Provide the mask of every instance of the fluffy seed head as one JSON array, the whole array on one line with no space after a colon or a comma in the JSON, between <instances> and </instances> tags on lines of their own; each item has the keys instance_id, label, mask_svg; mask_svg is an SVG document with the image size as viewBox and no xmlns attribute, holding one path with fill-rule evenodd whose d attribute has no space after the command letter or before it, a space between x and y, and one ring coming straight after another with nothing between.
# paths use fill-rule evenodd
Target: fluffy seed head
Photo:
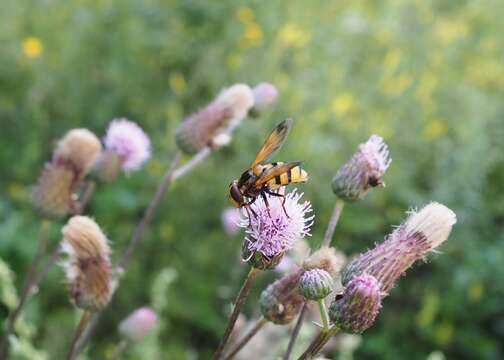
<instances>
[{"instance_id":1,"label":"fluffy seed head","mask_svg":"<svg viewBox=\"0 0 504 360\"><path fill-rule=\"evenodd\" d=\"M334 281L331 275L327 271L320 269L315 268L310 270L304 271L299 280L299 291L306 299L311 300L319 300L323 299L327 296L333 291L334 285Z\"/></svg>"},{"instance_id":2,"label":"fluffy seed head","mask_svg":"<svg viewBox=\"0 0 504 360\"><path fill-rule=\"evenodd\" d=\"M71 211L73 202L72 197L76 183L73 169L52 163L46 164L43 172L32 194L32 203L38 213L44 217L55 219L61 218Z\"/></svg>"},{"instance_id":3,"label":"fluffy seed head","mask_svg":"<svg viewBox=\"0 0 504 360\"><path fill-rule=\"evenodd\" d=\"M122 161L122 169L127 172L138 170L150 157L151 151L151 144L148 135L134 122L124 118L112 120L108 128L104 141L105 146L107 150L110 150L118 154Z\"/></svg>"},{"instance_id":4,"label":"fluffy seed head","mask_svg":"<svg viewBox=\"0 0 504 360\"><path fill-rule=\"evenodd\" d=\"M427 205L418 212L410 212L408 219L391 234L382 243L351 261L342 272L342 282L344 286L355 276L366 273L375 277L380 284L382 292L387 293L391 290L399 277L417 260L424 259L429 252L434 250L447 239L456 220L456 214L445 206L434 202Z\"/></svg>"},{"instance_id":5,"label":"fluffy seed head","mask_svg":"<svg viewBox=\"0 0 504 360\"><path fill-rule=\"evenodd\" d=\"M353 333L361 333L370 327L374 322L381 308L381 303L382 295L378 281L373 276L366 274L361 274L350 281L345 289L344 294L336 296L329 309L329 316L332 322L344 332Z\"/></svg>"},{"instance_id":6,"label":"fluffy seed head","mask_svg":"<svg viewBox=\"0 0 504 360\"><path fill-rule=\"evenodd\" d=\"M61 245L62 249L68 256L68 260L63 263L70 289L70 296L73 303L77 306L81 308L93 311L97 311L105 307L110 300L112 292L111 278L110 249L105 236L95 221L88 217L84 216L73 216L62 229L63 239Z\"/></svg>"},{"instance_id":7,"label":"fluffy seed head","mask_svg":"<svg viewBox=\"0 0 504 360\"><path fill-rule=\"evenodd\" d=\"M254 104L250 112L255 116L259 115L264 112L270 110L274 105L278 99L278 92L277 88L273 85L269 83L264 82L259 84L253 88Z\"/></svg>"},{"instance_id":8,"label":"fluffy seed head","mask_svg":"<svg viewBox=\"0 0 504 360\"><path fill-rule=\"evenodd\" d=\"M327 271L330 275L334 277L339 274L340 271L346 261L346 256L342 252L338 251L333 247L324 246L319 249L309 256L303 263L303 268L307 270L314 269L318 268Z\"/></svg>"},{"instance_id":9,"label":"fluffy seed head","mask_svg":"<svg viewBox=\"0 0 504 360\"><path fill-rule=\"evenodd\" d=\"M157 317L156 313L151 308L147 307L143 307L136 310L120 323L119 327L119 331L122 335L130 340L135 341L139 341L143 339L152 329L156 325Z\"/></svg>"},{"instance_id":10,"label":"fluffy seed head","mask_svg":"<svg viewBox=\"0 0 504 360\"><path fill-rule=\"evenodd\" d=\"M303 297L298 293L297 285L301 274L301 270L296 273L285 275L268 286L261 294L259 302L262 315L269 321L282 325L291 322L297 315L304 301Z\"/></svg>"},{"instance_id":11,"label":"fluffy seed head","mask_svg":"<svg viewBox=\"0 0 504 360\"><path fill-rule=\"evenodd\" d=\"M251 205L253 211L256 215L251 214L249 219L247 212L245 217L241 219L240 226L246 228L247 235L243 247L242 255L244 260L256 263L258 259L262 259L268 262L272 259L283 256L284 253L292 248L296 242L310 235L310 229L314 221L314 215L309 215L312 211L311 203L307 201L299 203L303 193L297 193L295 190L285 195L284 200L282 198L266 195L269 207L261 197L257 198L253 205ZM282 204L285 199L284 210Z\"/></svg>"},{"instance_id":12,"label":"fluffy seed head","mask_svg":"<svg viewBox=\"0 0 504 360\"><path fill-rule=\"evenodd\" d=\"M53 163L71 168L75 172L76 178L80 179L84 177L90 169L94 161L96 160L100 153L102 148L99 139L90 131L86 129L73 129L68 132L59 142L53 154Z\"/></svg>"},{"instance_id":13,"label":"fluffy seed head","mask_svg":"<svg viewBox=\"0 0 504 360\"><path fill-rule=\"evenodd\" d=\"M346 201L356 201L361 199L366 195L370 188L383 185L381 179L391 162L388 147L380 136L372 135L366 143L360 144L357 151L348 162L343 165L337 172L333 178L332 183L333 190L337 196Z\"/></svg>"},{"instance_id":14,"label":"fluffy seed head","mask_svg":"<svg viewBox=\"0 0 504 360\"><path fill-rule=\"evenodd\" d=\"M222 91L215 100L199 111L193 114L187 118L181 123L176 132L176 141L179 148L186 153L193 154L208 146L214 148L218 148L227 145L231 140L231 136L233 131L241 122L246 116L249 110L254 105L254 99L252 91L248 85L242 84L236 84Z\"/></svg>"}]
</instances>

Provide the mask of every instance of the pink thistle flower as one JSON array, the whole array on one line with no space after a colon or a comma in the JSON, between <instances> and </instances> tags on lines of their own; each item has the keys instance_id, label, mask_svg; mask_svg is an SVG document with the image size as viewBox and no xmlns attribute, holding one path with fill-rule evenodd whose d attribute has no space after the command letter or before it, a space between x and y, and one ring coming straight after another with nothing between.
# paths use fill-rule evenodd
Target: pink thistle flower
<instances>
[{"instance_id":1,"label":"pink thistle flower","mask_svg":"<svg viewBox=\"0 0 504 360\"><path fill-rule=\"evenodd\" d=\"M144 162L148 160L151 154L151 144L148 135L135 123L124 118L112 120L108 128L104 141L106 149L117 153L122 161L122 167L125 172L137 170L141 167Z\"/></svg>"},{"instance_id":2,"label":"pink thistle flower","mask_svg":"<svg viewBox=\"0 0 504 360\"><path fill-rule=\"evenodd\" d=\"M241 218L239 209L234 207L229 207L222 212L221 217L223 227L226 233L231 236L235 235L239 232L240 228L239 223Z\"/></svg>"},{"instance_id":3,"label":"pink thistle flower","mask_svg":"<svg viewBox=\"0 0 504 360\"><path fill-rule=\"evenodd\" d=\"M151 308L147 307L143 307L136 310L132 313L124 320L120 323L119 327L119 331L122 335L131 340L136 341L142 340L152 329L156 324L157 320L157 316L155 312Z\"/></svg>"},{"instance_id":4,"label":"pink thistle flower","mask_svg":"<svg viewBox=\"0 0 504 360\"><path fill-rule=\"evenodd\" d=\"M254 97L254 105L251 110L252 115L259 115L264 112L269 110L273 107L277 100L279 94L277 88L273 85L269 83L263 82L254 87L252 90Z\"/></svg>"},{"instance_id":5,"label":"pink thistle flower","mask_svg":"<svg viewBox=\"0 0 504 360\"><path fill-rule=\"evenodd\" d=\"M382 242L374 248L359 256L348 264L342 273L342 282L345 286L356 276L366 273L374 277L380 284L381 291L386 294L391 290L399 277L418 260L424 259L429 252L433 251L447 239L456 220L456 216L454 212L442 204L432 202L417 212L411 212L409 218Z\"/></svg>"},{"instance_id":6,"label":"pink thistle flower","mask_svg":"<svg viewBox=\"0 0 504 360\"><path fill-rule=\"evenodd\" d=\"M299 193L295 190L285 195L285 212L282 206L283 199L275 196L266 195L269 206L259 196L251 207L255 215L251 214L249 220L248 215L241 219L240 226L245 227L247 235L245 239L243 252L246 261L250 260L257 255L263 258L271 260L280 256L292 248L296 242L310 235L310 228L314 222L314 215L309 215L312 211L312 207L310 201L299 202L303 194Z\"/></svg>"},{"instance_id":7,"label":"pink thistle flower","mask_svg":"<svg viewBox=\"0 0 504 360\"><path fill-rule=\"evenodd\" d=\"M360 144L357 151L348 162L343 165L337 172L332 181L333 190L337 196L346 201L354 201L362 199L367 193L371 187L383 186L385 184L380 180L391 163L388 147L380 136L372 135L366 143Z\"/></svg>"}]
</instances>

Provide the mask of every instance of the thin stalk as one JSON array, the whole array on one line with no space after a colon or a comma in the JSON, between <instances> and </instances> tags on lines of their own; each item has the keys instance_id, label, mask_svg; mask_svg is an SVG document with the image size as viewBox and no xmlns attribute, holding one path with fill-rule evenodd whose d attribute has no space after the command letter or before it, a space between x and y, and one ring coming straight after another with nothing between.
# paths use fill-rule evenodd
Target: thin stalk
<instances>
[{"instance_id":1,"label":"thin stalk","mask_svg":"<svg viewBox=\"0 0 504 360\"><path fill-rule=\"evenodd\" d=\"M183 176L187 173L204 160L207 156L211 154L211 149L207 147L202 149L202 150L192 157L190 161L176 169L173 175L173 180L177 180L179 178Z\"/></svg>"},{"instance_id":2,"label":"thin stalk","mask_svg":"<svg viewBox=\"0 0 504 360\"><path fill-rule=\"evenodd\" d=\"M16 321L21 313L23 307L31 294L32 290L36 284L36 273L47 247L49 230L51 222L44 218L41 223L41 227L39 233L37 243L37 248L29 269L21 294L18 304L14 310L11 313L8 318L5 332L0 345L0 358L4 358L7 356L9 343L8 339L14 330Z\"/></svg>"},{"instance_id":3,"label":"thin stalk","mask_svg":"<svg viewBox=\"0 0 504 360\"><path fill-rule=\"evenodd\" d=\"M299 360L311 359L315 357L323 348L331 338L331 337L337 333L339 329L334 326L326 330L322 329L317 335L309 346L306 350L298 359Z\"/></svg>"},{"instance_id":4,"label":"thin stalk","mask_svg":"<svg viewBox=\"0 0 504 360\"><path fill-rule=\"evenodd\" d=\"M214 354L213 359L216 360L220 359L223 351L228 341L237 319L248 295L250 291L252 283L253 283L259 271L257 268L252 267L249 272L237 296L233 310L233 311L228 321L227 327L216 351Z\"/></svg>"},{"instance_id":5,"label":"thin stalk","mask_svg":"<svg viewBox=\"0 0 504 360\"><path fill-rule=\"evenodd\" d=\"M90 180L86 182L86 186L84 191L81 197L77 202L76 200L76 207L73 213L76 215L82 214L84 210L91 198L95 190L96 186L96 182L94 180Z\"/></svg>"},{"instance_id":6,"label":"thin stalk","mask_svg":"<svg viewBox=\"0 0 504 360\"><path fill-rule=\"evenodd\" d=\"M291 354L300 331L303 321L307 306L307 302L305 302L302 307L299 315L294 329L290 338L287 350L283 357L283 360L289 360Z\"/></svg>"},{"instance_id":7,"label":"thin stalk","mask_svg":"<svg viewBox=\"0 0 504 360\"><path fill-rule=\"evenodd\" d=\"M268 321L263 317L262 317L258 320L257 320L253 327L241 338L233 348L224 358L224 360L229 360L233 359L236 354L259 332L267 323Z\"/></svg>"},{"instance_id":8,"label":"thin stalk","mask_svg":"<svg viewBox=\"0 0 504 360\"><path fill-rule=\"evenodd\" d=\"M72 360L76 358L78 354L75 351L76 346L77 342L85 328L91 318L92 312L88 311L84 311L74 333L74 334L70 348L70 349L66 357L66 360Z\"/></svg>"},{"instance_id":9,"label":"thin stalk","mask_svg":"<svg viewBox=\"0 0 504 360\"><path fill-rule=\"evenodd\" d=\"M110 360L116 360L120 359L122 355L126 349L128 345L128 342L124 339L122 339L117 346Z\"/></svg>"},{"instance_id":10,"label":"thin stalk","mask_svg":"<svg viewBox=\"0 0 504 360\"><path fill-rule=\"evenodd\" d=\"M329 317L326 306L324 300L325 299L320 299L317 301L319 308L320 314L322 321L323 327L323 331L328 331L330 326L329 323Z\"/></svg>"},{"instance_id":11,"label":"thin stalk","mask_svg":"<svg viewBox=\"0 0 504 360\"><path fill-rule=\"evenodd\" d=\"M343 200L339 199L335 202L335 206L329 222L325 233L323 241L322 246L330 246L332 239L342 211L345 204Z\"/></svg>"}]
</instances>

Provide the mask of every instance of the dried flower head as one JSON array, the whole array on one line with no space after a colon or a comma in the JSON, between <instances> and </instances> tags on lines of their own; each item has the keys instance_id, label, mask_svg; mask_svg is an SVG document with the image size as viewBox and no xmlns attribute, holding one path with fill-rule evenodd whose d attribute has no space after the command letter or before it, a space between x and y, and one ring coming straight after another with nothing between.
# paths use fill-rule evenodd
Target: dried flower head
<instances>
[{"instance_id":1,"label":"dried flower head","mask_svg":"<svg viewBox=\"0 0 504 360\"><path fill-rule=\"evenodd\" d=\"M456 220L456 214L445 206L436 202L432 202L417 212L411 212L405 223L400 226L381 243L374 248L359 256L349 263L342 272L342 285L349 283L354 277L364 273L374 276L380 284L382 292L387 293L391 290L399 277L417 260L424 259L427 254L435 249L447 239Z\"/></svg>"},{"instance_id":2,"label":"dried flower head","mask_svg":"<svg viewBox=\"0 0 504 360\"><path fill-rule=\"evenodd\" d=\"M135 341L139 341L143 339L152 329L156 324L157 316L154 310L148 307L143 307L136 310L120 323L119 327L119 331L122 335L130 340Z\"/></svg>"},{"instance_id":3,"label":"dried flower head","mask_svg":"<svg viewBox=\"0 0 504 360\"><path fill-rule=\"evenodd\" d=\"M303 268L307 270L312 269L322 269L326 271L332 276L334 277L339 274L340 271L346 261L346 256L341 252L332 247L323 246L308 257L303 263Z\"/></svg>"},{"instance_id":4,"label":"dried flower head","mask_svg":"<svg viewBox=\"0 0 504 360\"><path fill-rule=\"evenodd\" d=\"M329 309L329 315L332 322L344 332L353 333L361 333L370 327L374 322L381 308L382 293L378 281L372 276L364 273L353 278L348 284L343 294L336 296Z\"/></svg>"},{"instance_id":5,"label":"dried flower head","mask_svg":"<svg viewBox=\"0 0 504 360\"><path fill-rule=\"evenodd\" d=\"M226 145L230 142L232 132L241 122L246 116L249 110L254 105L254 99L252 91L248 85L242 84L236 84L222 91L214 101L201 110L193 114L187 118L181 123L176 132L176 141L179 148L186 153L193 154L208 146L214 148L218 148Z\"/></svg>"},{"instance_id":6,"label":"dried flower head","mask_svg":"<svg viewBox=\"0 0 504 360\"><path fill-rule=\"evenodd\" d=\"M367 193L371 187L383 186L381 179L391 162L388 147L380 136L372 135L366 143L360 144L357 151L348 162L343 165L337 172L332 181L332 186L333 190L337 196L346 201L356 201L362 199Z\"/></svg>"},{"instance_id":7,"label":"dried flower head","mask_svg":"<svg viewBox=\"0 0 504 360\"><path fill-rule=\"evenodd\" d=\"M323 299L329 295L333 291L334 285L334 281L331 275L326 271L322 269L316 268L304 271L299 280L299 290L302 296L309 300L315 300L315 301Z\"/></svg>"},{"instance_id":8,"label":"dried flower head","mask_svg":"<svg viewBox=\"0 0 504 360\"><path fill-rule=\"evenodd\" d=\"M226 234L231 235L235 235L239 232L240 228L239 224L241 216L238 208L233 207L229 207L222 212L221 216L222 224Z\"/></svg>"},{"instance_id":9,"label":"dried flower head","mask_svg":"<svg viewBox=\"0 0 504 360\"><path fill-rule=\"evenodd\" d=\"M297 316L304 301L303 297L298 293L298 282L302 272L298 271L296 273L285 275L268 286L261 294L259 302L262 315L268 320L276 324L286 324L292 321Z\"/></svg>"},{"instance_id":10,"label":"dried flower head","mask_svg":"<svg viewBox=\"0 0 504 360\"><path fill-rule=\"evenodd\" d=\"M277 197L266 195L268 200L268 204L259 196L251 206L253 211L249 219L248 212L245 217L241 219L240 226L246 228L247 235L244 242L242 254L243 258L253 266L264 269L263 264L269 264L274 259L280 260L284 253L292 248L296 242L302 239L306 236L310 236L310 229L314 221L314 215L309 215L312 211L311 203L307 201L300 203L300 200L303 194L295 190L285 195L284 199ZM284 200L285 211L281 205Z\"/></svg>"},{"instance_id":11,"label":"dried flower head","mask_svg":"<svg viewBox=\"0 0 504 360\"><path fill-rule=\"evenodd\" d=\"M59 218L69 213L74 207L75 202L74 195L77 189L78 185L87 173L93 163L99 155L101 151L101 145L99 139L87 129L75 129L68 132L59 142L53 154L52 162L46 164L44 170L32 195L33 204L39 213L45 217L52 218Z\"/></svg>"},{"instance_id":12,"label":"dried flower head","mask_svg":"<svg viewBox=\"0 0 504 360\"><path fill-rule=\"evenodd\" d=\"M120 157L122 164L122 169L127 172L138 170L150 157L151 151L151 144L148 135L134 122L124 118L112 120L108 128L104 141L105 146L107 150L114 152Z\"/></svg>"},{"instance_id":13,"label":"dried flower head","mask_svg":"<svg viewBox=\"0 0 504 360\"><path fill-rule=\"evenodd\" d=\"M62 229L63 239L61 245L62 249L68 256L68 260L63 265L70 288L70 296L73 303L77 306L81 308L93 311L97 311L105 307L110 300L112 293L111 278L110 249L107 242L107 239L95 221L88 217L84 216L73 216Z\"/></svg>"},{"instance_id":14,"label":"dried flower head","mask_svg":"<svg viewBox=\"0 0 504 360\"><path fill-rule=\"evenodd\" d=\"M251 114L254 116L258 116L262 113L271 109L278 99L278 92L277 88L273 85L269 83L264 82L259 84L252 89L254 98L254 105L251 110Z\"/></svg>"},{"instance_id":15,"label":"dried flower head","mask_svg":"<svg viewBox=\"0 0 504 360\"><path fill-rule=\"evenodd\" d=\"M77 178L81 178L85 176L100 153L102 148L99 139L90 131L86 129L73 129L68 132L59 142L53 154L53 163L64 166L71 167L74 171Z\"/></svg>"}]
</instances>

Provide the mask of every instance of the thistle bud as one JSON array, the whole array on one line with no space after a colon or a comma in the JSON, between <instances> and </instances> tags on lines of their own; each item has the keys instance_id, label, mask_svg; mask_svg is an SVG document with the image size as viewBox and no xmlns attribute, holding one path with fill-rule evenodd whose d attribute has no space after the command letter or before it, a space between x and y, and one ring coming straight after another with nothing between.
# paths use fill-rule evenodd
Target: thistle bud
<instances>
[{"instance_id":1,"label":"thistle bud","mask_svg":"<svg viewBox=\"0 0 504 360\"><path fill-rule=\"evenodd\" d=\"M218 148L227 145L231 139L231 135L234 130L246 116L249 110L253 106L254 100L252 91L248 85L242 84L237 84L223 90L215 100L204 108L188 117L181 123L176 132L176 142L179 148L184 152L188 154L194 154L206 147Z\"/></svg>"},{"instance_id":2,"label":"thistle bud","mask_svg":"<svg viewBox=\"0 0 504 360\"><path fill-rule=\"evenodd\" d=\"M254 98L254 104L250 112L251 116L255 117L260 115L262 113L268 111L273 107L276 102L278 98L278 92L277 88L273 85L269 83L263 82L254 87L252 90Z\"/></svg>"},{"instance_id":3,"label":"thistle bud","mask_svg":"<svg viewBox=\"0 0 504 360\"><path fill-rule=\"evenodd\" d=\"M333 291L334 285L334 281L330 274L326 271L321 269L313 269L304 271L299 280L299 291L303 297L309 300L313 300L315 301L323 299L329 295Z\"/></svg>"},{"instance_id":4,"label":"thistle bud","mask_svg":"<svg viewBox=\"0 0 504 360\"><path fill-rule=\"evenodd\" d=\"M305 270L316 269L322 269L329 273L333 277L339 274L340 271L346 260L346 256L342 252L338 251L333 247L323 246L308 257L303 263L303 267Z\"/></svg>"},{"instance_id":5,"label":"thistle bud","mask_svg":"<svg viewBox=\"0 0 504 360\"><path fill-rule=\"evenodd\" d=\"M387 293L391 290L399 277L417 260L424 259L427 254L435 249L447 239L456 220L456 215L448 207L434 202L427 205L418 212L411 212L405 223L400 226L381 243L374 248L359 256L349 263L342 272L342 285L349 283L354 277L364 273L374 276L380 284L382 292Z\"/></svg>"},{"instance_id":6,"label":"thistle bud","mask_svg":"<svg viewBox=\"0 0 504 360\"><path fill-rule=\"evenodd\" d=\"M135 341L139 341L143 339L153 328L156 325L157 317L156 313L151 308L145 307L136 310L120 323L119 327L119 331L122 335L130 340Z\"/></svg>"},{"instance_id":7,"label":"thistle bud","mask_svg":"<svg viewBox=\"0 0 504 360\"><path fill-rule=\"evenodd\" d=\"M304 301L303 297L299 294L297 286L301 273L300 271L295 273L283 276L268 286L261 294L259 302L262 315L268 320L276 324L284 325L292 321L298 314Z\"/></svg>"},{"instance_id":8,"label":"thistle bud","mask_svg":"<svg viewBox=\"0 0 504 360\"><path fill-rule=\"evenodd\" d=\"M50 218L61 218L72 210L75 201L74 194L80 181L84 178L91 166L98 156L101 150L101 145L97 137L92 133L85 129L75 129L68 132L59 142L54 152L52 162L46 164L44 170L32 195L32 201L34 206L41 215Z\"/></svg>"},{"instance_id":9,"label":"thistle bud","mask_svg":"<svg viewBox=\"0 0 504 360\"><path fill-rule=\"evenodd\" d=\"M391 162L388 147L380 136L372 135L366 143L360 144L357 151L348 162L339 169L333 178L332 183L332 187L335 194L343 200L351 202L362 199L372 187L385 186L381 179Z\"/></svg>"},{"instance_id":10,"label":"thistle bud","mask_svg":"<svg viewBox=\"0 0 504 360\"><path fill-rule=\"evenodd\" d=\"M70 288L70 297L72 302L80 308L93 311L97 311L105 307L110 300L112 294L111 277L110 249L105 236L95 221L88 217L82 216L73 216L62 229L63 239L61 245L62 251L68 255L68 260L63 265Z\"/></svg>"},{"instance_id":11,"label":"thistle bud","mask_svg":"<svg viewBox=\"0 0 504 360\"><path fill-rule=\"evenodd\" d=\"M344 332L353 333L361 333L370 327L374 322L381 308L381 303L382 295L378 281L373 276L366 274L362 274L352 279L348 284L343 294L337 296L331 304L329 310L329 316L332 322Z\"/></svg>"}]
</instances>

